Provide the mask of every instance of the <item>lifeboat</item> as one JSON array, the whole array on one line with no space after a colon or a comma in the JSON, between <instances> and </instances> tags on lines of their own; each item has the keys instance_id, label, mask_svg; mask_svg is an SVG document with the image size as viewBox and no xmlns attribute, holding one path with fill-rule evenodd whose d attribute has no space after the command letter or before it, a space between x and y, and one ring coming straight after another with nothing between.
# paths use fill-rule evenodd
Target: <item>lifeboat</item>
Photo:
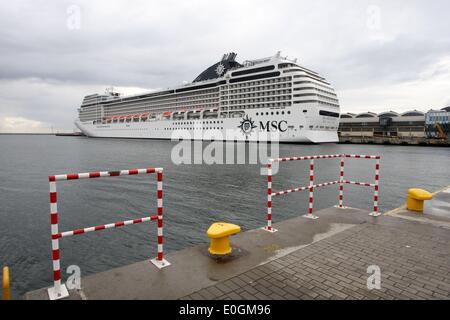
<instances>
[{"instance_id":1,"label":"lifeboat","mask_svg":"<svg viewBox=\"0 0 450 320\"><path fill-rule=\"evenodd\" d=\"M211 108L213 109L208 109L203 112L203 117L208 119L209 118L217 118L218 116L218 112L217 114L218 109L216 108Z\"/></svg>"},{"instance_id":2,"label":"lifeboat","mask_svg":"<svg viewBox=\"0 0 450 320\"><path fill-rule=\"evenodd\" d=\"M139 116L142 121L146 121L148 118L150 114L151 113L146 112L148 113L141 113Z\"/></svg>"},{"instance_id":3,"label":"lifeboat","mask_svg":"<svg viewBox=\"0 0 450 320\"><path fill-rule=\"evenodd\" d=\"M177 112L174 112L173 115L173 119L178 120L184 119L184 114L185 114L187 110L181 110Z\"/></svg>"},{"instance_id":4,"label":"lifeboat","mask_svg":"<svg viewBox=\"0 0 450 320\"><path fill-rule=\"evenodd\" d=\"M198 119L200 118L200 114L203 109L198 109L200 110L189 110L188 113L187 118L190 119Z\"/></svg>"}]
</instances>

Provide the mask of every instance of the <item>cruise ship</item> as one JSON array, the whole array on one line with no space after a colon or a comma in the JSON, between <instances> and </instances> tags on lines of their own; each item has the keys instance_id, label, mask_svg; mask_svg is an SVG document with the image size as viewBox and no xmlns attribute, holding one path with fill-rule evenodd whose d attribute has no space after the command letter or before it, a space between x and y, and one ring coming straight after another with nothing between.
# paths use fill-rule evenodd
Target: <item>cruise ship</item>
<instances>
[{"instance_id":1,"label":"cruise ship","mask_svg":"<svg viewBox=\"0 0 450 320\"><path fill-rule=\"evenodd\" d=\"M237 63L235 53L224 54L221 60L205 70L191 83L156 91L134 95L124 96L109 89L103 94L94 94L86 96L78 110L79 117L74 123L87 137L161 139L173 139L181 136L185 139L199 140L248 141L266 141L275 136L279 142L306 143L324 143L337 142L340 111L339 102L334 89L326 79L315 72L299 65L296 60L285 58L278 52L275 56Z\"/></svg>"}]
</instances>

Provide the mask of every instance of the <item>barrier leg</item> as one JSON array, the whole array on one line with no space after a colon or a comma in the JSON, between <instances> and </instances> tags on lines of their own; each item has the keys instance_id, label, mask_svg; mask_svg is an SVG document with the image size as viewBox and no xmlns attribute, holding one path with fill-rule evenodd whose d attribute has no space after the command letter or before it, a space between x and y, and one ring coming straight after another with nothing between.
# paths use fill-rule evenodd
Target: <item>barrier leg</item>
<instances>
[{"instance_id":1,"label":"barrier leg","mask_svg":"<svg viewBox=\"0 0 450 320\"><path fill-rule=\"evenodd\" d=\"M262 228L266 231L273 233L277 232L277 230L272 227L272 166L273 162L269 161L267 165L267 194L267 226Z\"/></svg>"},{"instance_id":2,"label":"barrier leg","mask_svg":"<svg viewBox=\"0 0 450 320\"><path fill-rule=\"evenodd\" d=\"M344 162L344 158L341 158L340 163L340 170L339 189L339 204L333 207L340 209L347 209L347 207L344 207L343 202L344 181L344 167L345 163Z\"/></svg>"},{"instance_id":3,"label":"barrier leg","mask_svg":"<svg viewBox=\"0 0 450 320\"><path fill-rule=\"evenodd\" d=\"M49 177L50 189L50 206L51 228L51 234L52 252L53 270L54 286L48 289L49 299L54 300L61 299L69 296L69 294L65 284L61 284L60 259L59 241L56 236L58 233L58 222L57 201L56 182L54 177Z\"/></svg>"},{"instance_id":4,"label":"barrier leg","mask_svg":"<svg viewBox=\"0 0 450 320\"><path fill-rule=\"evenodd\" d=\"M377 159L376 162L375 178L374 195L374 207L373 212L368 215L372 216L377 217L381 215L381 214L379 211L378 203L379 193L379 177L380 163L380 159Z\"/></svg>"},{"instance_id":5,"label":"barrier leg","mask_svg":"<svg viewBox=\"0 0 450 320\"><path fill-rule=\"evenodd\" d=\"M157 257L151 260L151 261L157 268L161 269L171 265L168 261L164 259L163 252L163 170L161 169L156 172L157 176L157 218L158 216L157 223L157 230L158 234L157 239Z\"/></svg>"},{"instance_id":6,"label":"barrier leg","mask_svg":"<svg viewBox=\"0 0 450 320\"><path fill-rule=\"evenodd\" d=\"M310 160L310 175L309 202L308 214L304 215L303 217L314 220L319 219L319 217L314 215L313 214L314 191L314 160Z\"/></svg>"}]
</instances>

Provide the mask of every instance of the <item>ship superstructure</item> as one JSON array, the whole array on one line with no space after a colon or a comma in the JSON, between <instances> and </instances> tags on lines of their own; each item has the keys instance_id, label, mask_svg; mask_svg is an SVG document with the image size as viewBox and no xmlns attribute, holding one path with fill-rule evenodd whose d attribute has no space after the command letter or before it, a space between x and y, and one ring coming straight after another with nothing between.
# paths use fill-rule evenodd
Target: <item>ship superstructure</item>
<instances>
[{"instance_id":1,"label":"ship superstructure","mask_svg":"<svg viewBox=\"0 0 450 320\"><path fill-rule=\"evenodd\" d=\"M78 128L91 137L170 139L179 131L187 132L192 139L217 140L217 136L222 136L224 140L229 140L226 130L240 130L230 140L252 141L261 140L262 133L278 132L280 142L300 142L321 143L338 141L337 133L340 111L338 98L332 86L319 74L299 65L296 60L292 60L282 57L280 53L268 58L246 61L241 64L237 62L235 53L224 54L222 59L205 70L191 83L180 86L138 95L122 96L110 89L104 94L93 94L85 97L79 110L79 119L75 122Z\"/></svg>"}]
</instances>

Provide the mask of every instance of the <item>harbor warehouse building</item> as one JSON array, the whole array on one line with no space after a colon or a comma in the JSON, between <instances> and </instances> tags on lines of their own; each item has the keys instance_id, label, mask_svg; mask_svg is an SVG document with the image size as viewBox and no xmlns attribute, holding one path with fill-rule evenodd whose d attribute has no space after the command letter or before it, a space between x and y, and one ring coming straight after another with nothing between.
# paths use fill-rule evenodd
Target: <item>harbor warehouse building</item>
<instances>
[{"instance_id":1,"label":"harbor warehouse building","mask_svg":"<svg viewBox=\"0 0 450 320\"><path fill-rule=\"evenodd\" d=\"M339 133L342 138L347 137L408 137L425 138L425 122L426 114L420 111L414 110L402 113L402 114L392 111L385 112L378 114L371 112L356 114L349 113L341 114L340 120Z\"/></svg>"},{"instance_id":2,"label":"harbor warehouse building","mask_svg":"<svg viewBox=\"0 0 450 320\"><path fill-rule=\"evenodd\" d=\"M440 110L430 110L426 115L426 134L428 138L446 138L450 137L450 107L447 107Z\"/></svg>"}]
</instances>

